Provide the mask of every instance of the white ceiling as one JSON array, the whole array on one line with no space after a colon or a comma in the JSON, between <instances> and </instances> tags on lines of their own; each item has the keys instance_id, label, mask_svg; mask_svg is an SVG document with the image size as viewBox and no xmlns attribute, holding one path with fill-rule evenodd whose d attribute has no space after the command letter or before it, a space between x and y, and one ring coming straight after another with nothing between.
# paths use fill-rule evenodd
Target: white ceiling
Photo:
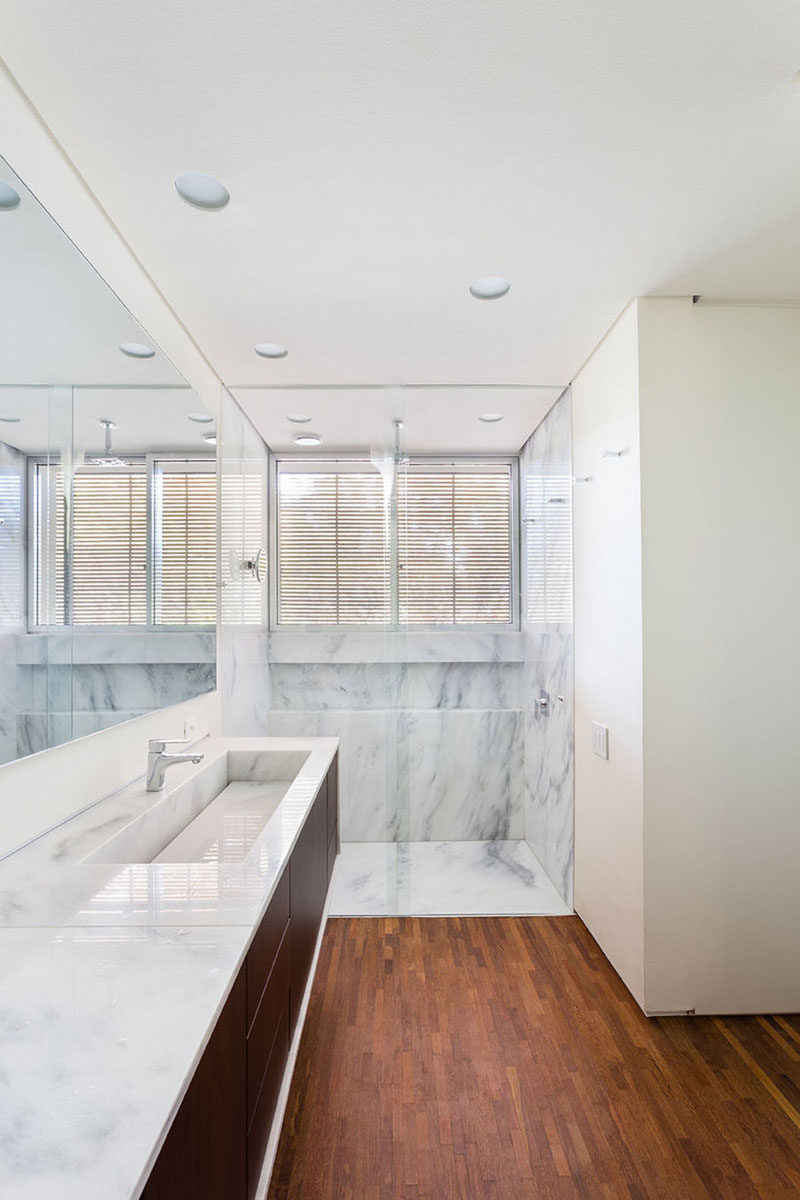
<instances>
[{"instance_id":1,"label":"white ceiling","mask_svg":"<svg viewBox=\"0 0 800 1200\"><path fill-rule=\"evenodd\" d=\"M236 399L273 450L299 452L292 438L309 430L322 436L322 452L345 452L357 448L379 451L392 445L394 419L402 420L401 446L408 453L417 454L441 451L462 454L515 454L560 395L560 388L468 387L340 388L234 389ZM489 424L479 421L480 414L503 413L503 421ZM311 416L310 422L300 425L288 421L287 413Z\"/></svg>"},{"instance_id":2,"label":"white ceiling","mask_svg":"<svg viewBox=\"0 0 800 1200\"><path fill-rule=\"evenodd\" d=\"M221 377L234 389L296 385L513 384L560 386L568 381L631 296L659 292L800 296L800 83L800 8L794 0L538 0L354 0L276 5L257 0L146 0L123 6L100 0L6 0L0 8L0 45L12 72ZM229 187L232 203L215 214L195 211L176 198L171 180L185 169L212 172ZM513 285L508 297L488 304L469 297L468 283L482 274L507 274ZM437 439L458 420L463 393L437 393ZM282 341L291 351L285 360L259 360L251 349L256 341ZM736 249L774 229L766 258Z\"/></svg>"}]
</instances>

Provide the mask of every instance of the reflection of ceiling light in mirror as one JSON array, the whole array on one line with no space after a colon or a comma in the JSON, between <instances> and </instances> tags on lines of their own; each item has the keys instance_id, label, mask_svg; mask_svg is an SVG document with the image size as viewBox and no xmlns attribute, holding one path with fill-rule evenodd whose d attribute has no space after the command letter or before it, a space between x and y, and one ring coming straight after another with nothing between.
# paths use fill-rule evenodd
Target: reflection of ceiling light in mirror
<instances>
[{"instance_id":1,"label":"reflection of ceiling light in mirror","mask_svg":"<svg viewBox=\"0 0 800 1200\"><path fill-rule=\"evenodd\" d=\"M490 412L479 415L479 421L486 423L495 423L501 421L503 418L504 414Z\"/></svg>"},{"instance_id":2,"label":"reflection of ceiling light in mirror","mask_svg":"<svg viewBox=\"0 0 800 1200\"><path fill-rule=\"evenodd\" d=\"M255 353L261 357L276 359L286 357L288 353L288 348L280 344L272 343L259 343L254 346Z\"/></svg>"},{"instance_id":3,"label":"reflection of ceiling light in mirror","mask_svg":"<svg viewBox=\"0 0 800 1200\"><path fill-rule=\"evenodd\" d=\"M211 423L214 419L213 415L205 413L188 413L188 419L196 423Z\"/></svg>"},{"instance_id":4,"label":"reflection of ceiling light in mirror","mask_svg":"<svg viewBox=\"0 0 800 1200\"><path fill-rule=\"evenodd\" d=\"M0 416L0 422L12 424L20 422L20 418L15 416Z\"/></svg>"},{"instance_id":5,"label":"reflection of ceiling light in mirror","mask_svg":"<svg viewBox=\"0 0 800 1200\"><path fill-rule=\"evenodd\" d=\"M148 359L154 357L156 351L150 346L142 343L132 342L120 343L119 348L122 353L129 357L144 359Z\"/></svg>"},{"instance_id":6,"label":"reflection of ceiling light in mirror","mask_svg":"<svg viewBox=\"0 0 800 1200\"><path fill-rule=\"evenodd\" d=\"M174 184L176 190L181 197L192 206L206 210L217 210L226 206L230 199L230 194L223 184L211 176L197 172L188 172L182 174L175 179Z\"/></svg>"},{"instance_id":7,"label":"reflection of ceiling light in mirror","mask_svg":"<svg viewBox=\"0 0 800 1200\"><path fill-rule=\"evenodd\" d=\"M293 441L296 445L303 446L316 446L321 444L322 440L321 436L315 433L307 432L309 433L299 434L294 437Z\"/></svg>"},{"instance_id":8,"label":"reflection of ceiling light in mirror","mask_svg":"<svg viewBox=\"0 0 800 1200\"><path fill-rule=\"evenodd\" d=\"M312 419L312 416L302 413L291 413L287 415L287 420L292 423L299 424L309 423Z\"/></svg>"},{"instance_id":9,"label":"reflection of ceiling light in mirror","mask_svg":"<svg viewBox=\"0 0 800 1200\"><path fill-rule=\"evenodd\" d=\"M203 441L211 445L216 445L217 441L217 432L212 431L202 435Z\"/></svg>"},{"instance_id":10,"label":"reflection of ceiling light in mirror","mask_svg":"<svg viewBox=\"0 0 800 1200\"><path fill-rule=\"evenodd\" d=\"M487 300L501 297L509 291L511 285L509 280L502 277L489 276L479 279L471 284L469 290L472 295L476 298Z\"/></svg>"},{"instance_id":11,"label":"reflection of ceiling light in mirror","mask_svg":"<svg viewBox=\"0 0 800 1200\"><path fill-rule=\"evenodd\" d=\"M17 207L20 202L20 195L9 185L0 180L0 210L11 210Z\"/></svg>"}]
</instances>

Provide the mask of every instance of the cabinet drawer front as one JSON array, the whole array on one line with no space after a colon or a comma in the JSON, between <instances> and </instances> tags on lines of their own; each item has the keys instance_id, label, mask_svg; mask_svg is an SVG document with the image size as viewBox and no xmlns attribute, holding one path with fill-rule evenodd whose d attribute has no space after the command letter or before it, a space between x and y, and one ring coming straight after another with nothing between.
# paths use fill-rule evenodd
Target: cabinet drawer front
<instances>
[{"instance_id":1,"label":"cabinet drawer front","mask_svg":"<svg viewBox=\"0 0 800 1200\"><path fill-rule=\"evenodd\" d=\"M330 766L326 779L327 795L326 809L327 813L327 837L329 842L338 822L338 753Z\"/></svg>"},{"instance_id":2,"label":"cabinet drawer front","mask_svg":"<svg viewBox=\"0 0 800 1200\"><path fill-rule=\"evenodd\" d=\"M279 1047L283 1039L288 1052L288 1017L291 923L283 939L247 1038L247 1125L251 1124L258 1102L270 1057Z\"/></svg>"},{"instance_id":3,"label":"cabinet drawer front","mask_svg":"<svg viewBox=\"0 0 800 1200\"><path fill-rule=\"evenodd\" d=\"M263 1083L247 1136L246 1151L247 1200L254 1200L272 1124L272 1120L279 1093L288 1056L289 1038L288 1009L284 1009L281 1022L264 1075Z\"/></svg>"},{"instance_id":4,"label":"cabinet drawer front","mask_svg":"<svg viewBox=\"0 0 800 1200\"><path fill-rule=\"evenodd\" d=\"M290 910L290 864L287 864L253 941L247 956L247 1025L249 1030L257 1011L288 923Z\"/></svg>"},{"instance_id":5,"label":"cabinet drawer front","mask_svg":"<svg viewBox=\"0 0 800 1200\"><path fill-rule=\"evenodd\" d=\"M334 828L327 849L327 882L330 883L333 870L338 849L338 844L337 829Z\"/></svg>"}]
</instances>

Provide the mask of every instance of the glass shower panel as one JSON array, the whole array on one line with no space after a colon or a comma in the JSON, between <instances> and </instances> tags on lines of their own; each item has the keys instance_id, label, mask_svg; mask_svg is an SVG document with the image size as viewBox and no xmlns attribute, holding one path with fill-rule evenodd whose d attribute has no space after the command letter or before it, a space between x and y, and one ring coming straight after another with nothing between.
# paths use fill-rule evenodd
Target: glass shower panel
<instances>
[{"instance_id":1,"label":"glass shower panel","mask_svg":"<svg viewBox=\"0 0 800 1200\"><path fill-rule=\"evenodd\" d=\"M72 691L73 642L69 625L68 597L64 584L71 554L71 497L73 414L72 389L68 387L32 387L24 389L24 418L15 437L18 450L25 456L26 519L21 562L25 577L25 616L17 643L16 676L17 756L34 753L70 740L73 735Z\"/></svg>"},{"instance_id":2,"label":"glass shower panel","mask_svg":"<svg viewBox=\"0 0 800 1200\"><path fill-rule=\"evenodd\" d=\"M390 883L390 910L402 915L412 912L408 857L411 797L409 787L409 648L407 627L401 622L400 611L402 586L403 552L399 536L399 508L408 462L405 446L406 391L399 387L384 388L382 395L384 442L381 452L381 468L384 484L388 580L390 600L388 618L384 631L385 695L385 768L387 807L387 879Z\"/></svg>"}]
</instances>

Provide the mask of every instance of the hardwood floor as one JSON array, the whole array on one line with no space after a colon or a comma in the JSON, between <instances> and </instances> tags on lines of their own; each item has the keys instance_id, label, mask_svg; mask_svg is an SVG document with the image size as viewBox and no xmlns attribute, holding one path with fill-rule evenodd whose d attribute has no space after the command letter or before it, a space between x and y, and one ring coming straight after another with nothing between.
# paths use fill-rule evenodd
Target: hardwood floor
<instances>
[{"instance_id":1,"label":"hardwood floor","mask_svg":"<svg viewBox=\"0 0 800 1200\"><path fill-rule=\"evenodd\" d=\"M565 1200L569 1198L688 1200L776 1200L800 1197L800 1018L644 1018L578 917L555 918L339 919L328 923L270 1190L270 1200Z\"/></svg>"}]
</instances>

